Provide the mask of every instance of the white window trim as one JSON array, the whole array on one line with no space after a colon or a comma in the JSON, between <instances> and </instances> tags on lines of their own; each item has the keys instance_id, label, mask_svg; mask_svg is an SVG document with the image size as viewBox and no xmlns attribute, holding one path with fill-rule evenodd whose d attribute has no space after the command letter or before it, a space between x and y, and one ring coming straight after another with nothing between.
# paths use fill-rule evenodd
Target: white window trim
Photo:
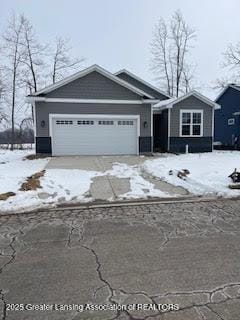
<instances>
[{"instance_id":1,"label":"white window trim","mask_svg":"<svg viewBox=\"0 0 240 320\"><path fill-rule=\"evenodd\" d=\"M180 111L179 128L180 131L179 134L180 137L203 137L203 110L201 109L181 109ZM184 124L182 122L182 114L185 113L189 113L191 114L191 121L189 125L190 125L190 135L183 135L182 132L182 127ZM200 135L193 135L192 133L193 125L192 120L193 116L192 115L194 113L201 113L200 133ZM186 123L185 125L187 125Z\"/></svg>"},{"instance_id":2,"label":"white window trim","mask_svg":"<svg viewBox=\"0 0 240 320\"><path fill-rule=\"evenodd\" d=\"M235 118L229 118L228 120L228 124L229 126L234 125L235 125ZM229 123L230 122L232 123Z\"/></svg>"},{"instance_id":3,"label":"white window trim","mask_svg":"<svg viewBox=\"0 0 240 320\"><path fill-rule=\"evenodd\" d=\"M117 119L115 120L123 119L136 120L137 124L137 151L137 155L139 155L139 147L140 127L140 115L122 115L98 114L49 114L49 135L51 138L51 140L52 154L56 154L55 153L53 142L53 120L56 118L76 118L95 119L93 118L100 119Z\"/></svg>"}]
</instances>

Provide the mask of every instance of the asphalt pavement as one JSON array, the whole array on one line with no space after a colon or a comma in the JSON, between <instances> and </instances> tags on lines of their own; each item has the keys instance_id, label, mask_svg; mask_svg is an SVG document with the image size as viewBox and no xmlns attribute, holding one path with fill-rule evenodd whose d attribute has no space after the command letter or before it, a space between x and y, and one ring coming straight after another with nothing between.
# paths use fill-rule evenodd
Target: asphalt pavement
<instances>
[{"instance_id":1,"label":"asphalt pavement","mask_svg":"<svg viewBox=\"0 0 240 320\"><path fill-rule=\"evenodd\" d=\"M114 207L100 208L47 210L42 212L4 216L0 217L0 316L4 320L40 320L116 319L211 320L240 320L240 200L221 200L205 202L129 205Z\"/></svg>"}]
</instances>

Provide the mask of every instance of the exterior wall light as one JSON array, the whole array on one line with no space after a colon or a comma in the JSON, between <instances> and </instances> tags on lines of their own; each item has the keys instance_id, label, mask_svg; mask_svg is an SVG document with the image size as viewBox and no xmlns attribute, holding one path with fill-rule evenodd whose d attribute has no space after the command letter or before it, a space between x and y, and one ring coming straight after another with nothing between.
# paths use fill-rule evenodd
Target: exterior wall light
<instances>
[{"instance_id":1,"label":"exterior wall light","mask_svg":"<svg viewBox=\"0 0 240 320\"><path fill-rule=\"evenodd\" d=\"M41 127L44 128L46 123L45 122L43 119L41 122Z\"/></svg>"},{"instance_id":2,"label":"exterior wall light","mask_svg":"<svg viewBox=\"0 0 240 320\"><path fill-rule=\"evenodd\" d=\"M146 122L145 120L143 124L144 128L147 128L148 126L147 120Z\"/></svg>"}]
</instances>

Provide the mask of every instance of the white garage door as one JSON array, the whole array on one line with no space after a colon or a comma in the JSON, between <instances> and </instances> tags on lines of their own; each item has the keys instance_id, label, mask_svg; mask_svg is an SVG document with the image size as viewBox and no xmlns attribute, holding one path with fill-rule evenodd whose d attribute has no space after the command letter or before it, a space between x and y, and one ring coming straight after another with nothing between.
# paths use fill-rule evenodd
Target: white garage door
<instances>
[{"instance_id":1,"label":"white garage door","mask_svg":"<svg viewBox=\"0 0 240 320\"><path fill-rule=\"evenodd\" d=\"M132 154L137 154L138 150L137 149L138 145L137 141L138 137L137 128L137 119L127 118L116 118L100 117L92 118L84 117L74 118L70 116L64 117L54 117L51 119L52 123L52 151L53 155L109 155Z\"/></svg>"}]
</instances>

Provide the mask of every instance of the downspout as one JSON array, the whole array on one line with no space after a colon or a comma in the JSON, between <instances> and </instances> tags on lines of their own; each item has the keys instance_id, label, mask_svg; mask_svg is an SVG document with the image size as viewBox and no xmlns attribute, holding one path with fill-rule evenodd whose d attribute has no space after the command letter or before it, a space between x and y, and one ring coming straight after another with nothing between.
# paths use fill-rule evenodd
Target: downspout
<instances>
[{"instance_id":1,"label":"downspout","mask_svg":"<svg viewBox=\"0 0 240 320\"><path fill-rule=\"evenodd\" d=\"M215 118L215 110L213 106L212 119L212 152L214 149L214 135L215 131L214 133Z\"/></svg>"},{"instance_id":2,"label":"downspout","mask_svg":"<svg viewBox=\"0 0 240 320\"><path fill-rule=\"evenodd\" d=\"M171 128L171 110L172 109L168 108L168 141L167 150L169 153L170 149L170 142Z\"/></svg>"},{"instance_id":3,"label":"downspout","mask_svg":"<svg viewBox=\"0 0 240 320\"><path fill-rule=\"evenodd\" d=\"M151 153L153 153L153 138L154 140L153 133L153 104L151 104Z\"/></svg>"}]
</instances>

